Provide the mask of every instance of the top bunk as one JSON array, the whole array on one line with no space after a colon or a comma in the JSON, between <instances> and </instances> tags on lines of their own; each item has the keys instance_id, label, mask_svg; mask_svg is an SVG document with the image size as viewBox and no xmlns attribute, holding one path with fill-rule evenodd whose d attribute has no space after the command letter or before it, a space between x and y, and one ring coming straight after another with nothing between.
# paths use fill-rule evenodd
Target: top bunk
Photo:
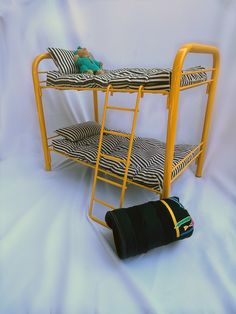
<instances>
[{"instance_id":1,"label":"top bunk","mask_svg":"<svg viewBox=\"0 0 236 314\"><path fill-rule=\"evenodd\" d=\"M63 90L88 90L105 91L110 84L114 91L127 92L137 92L141 85L143 88L142 93L156 93L168 95L172 89L178 86L180 91L199 86L210 84L214 78L214 72L217 69L219 60L219 53L217 48L213 46L204 45L192 43L182 46L178 51L175 58L172 69L150 68L126 68L111 70L105 70L105 73L97 75L92 75L80 73L79 74L73 59L74 54L73 51L55 48L49 48L47 53L41 54L36 57L33 64L33 76L35 84L42 88L47 88ZM184 59L188 53L196 53L209 54L213 55L213 66L208 68L199 66L183 69ZM58 70L42 71L38 71L39 63L44 59L52 59ZM42 79L40 75L45 74L46 78Z\"/></svg>"},{"instance_id":2,"label":"top bunk","mask_svg":"<svg viewBox=\"0 0 236 314\"><path fill-rule=\"evenodd\" d=\"M149 68L121 68L123 69L118 69L106 71L104 74L95 75L81 74L82 73L65 74L58 71L51 71L47 72L47 79L46 84L51 87L56 86L62 86L66 88L76 87L101 89L105 88L109 85L117 89L122 89L137 90L142 85L145 91L169 91L171 82L171 69ZM182 75L181 86L186 86L199 83L204 83L207 79L207 75L203 67L200 66L192 68L186 70L187 74ZM191 74L187 73L191 72Z\"/></svg>"}]
</instances>

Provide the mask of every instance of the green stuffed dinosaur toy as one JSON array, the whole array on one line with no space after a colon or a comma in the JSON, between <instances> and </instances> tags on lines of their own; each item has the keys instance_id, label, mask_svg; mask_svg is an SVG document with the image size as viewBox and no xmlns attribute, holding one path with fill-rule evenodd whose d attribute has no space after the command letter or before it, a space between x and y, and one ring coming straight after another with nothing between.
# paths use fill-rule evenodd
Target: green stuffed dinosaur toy
<instances>
[{"instance_id":1,"label":"green stuffed dinosaur toy","mask_svg":"<svg viewBox=\"0 0 236 314\"><path fill-rule=\"evenodd\" d=\"M78 68L80 73L91 74L103 74L104 72L104 70L102 70L102 63L94 59L90 52L85 48L78 47L76 51L74 53L74 59L75 63Z\"/></svg>"}]
</instances>

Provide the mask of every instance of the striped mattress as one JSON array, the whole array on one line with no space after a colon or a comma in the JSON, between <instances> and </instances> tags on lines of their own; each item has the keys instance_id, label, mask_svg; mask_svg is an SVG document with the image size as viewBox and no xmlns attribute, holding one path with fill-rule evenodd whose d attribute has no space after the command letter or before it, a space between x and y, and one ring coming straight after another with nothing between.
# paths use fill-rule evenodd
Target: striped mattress
<instances>
[{"instance_id":1,"label":"striped mattress","mask_svg":"<svg viewBox=\"0 0 236 314\"><path fill-rule=\"evenodd\" d=\"M132 181L152 188L161 193L163 186L164 169L165 151L165 144L158 140L149 138L135 137L133 144L131 159L131 162L128 173L128 178ZM96 164L97 152L99 138L99 134L88 136L80 140L72 141L65 138L61 139L52 140L53 149L69 156L94 165ZM102 153L106 154L126 160L129 142L128 138L118 136L109 134L104 134L103 138ZM117 175L124 176L125 165L124 163L106 159L104 157L100 159L100 167ZM175 166L193 150L196 146L195 145L179 144L175 146L174 160L173 165ZM184 167L198 152L197 150L185 159L183 163L176 167L172 173L172 177L176 176Z\"/></svg>"},{"instance_id":2,"label":"striped mattress","mask_svg":"<svg viewBox=\"0 0 236 314\"><path fill-rule=\"evenodd\" d=\"M114 88L131 89L138 89L140 85L143 85L145 90L170 90L171 74L171 69L165 69L153 68L149 69L143 68L122 68L124 69L119 69L107 71L103 74L98 75L78 74L80 73L68 74L64 74L60 72L56 71L51 71L47 72L47 86L79 87L84 88L106 88L110 83ZM181 86L191 85L197 83L207 80L207 75L205 72L189 74L182 75ZM186 69L186 71L191 71L205 68L198 66L197 67Z\"/></svg>"}]
</instances>

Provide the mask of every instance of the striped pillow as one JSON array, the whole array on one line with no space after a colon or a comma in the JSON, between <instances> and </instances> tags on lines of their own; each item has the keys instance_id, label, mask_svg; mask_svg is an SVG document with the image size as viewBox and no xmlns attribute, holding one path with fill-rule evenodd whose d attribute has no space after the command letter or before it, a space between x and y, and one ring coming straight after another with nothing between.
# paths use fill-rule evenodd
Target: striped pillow
<instances>
[{"instance_id":1,"label":"striped pillow","mask_svg":"<svg viewBox=\"0 0 236 314\"><path fill-rule=\"evenodd\" d=\"M67 50L59 48L50 48L50 46L47 50L50 54L55 64L58 68L61 73L67 74L71 74L78 73L78 70L76 65L74 61L74 51L70 50Z\"/></svg>"},{"instance_id":2,"label":"striped pillow","mask_svg":"<svg viewBox=\"0 0 236 314\"><path fill-rule=\"evenodd\" d=\"M95 135L99 135L100 133L101 127L97 122L91 121L87 121L87 122L76 124L68 127L62 128L55 130L55 134L56 133L61 136L68 140L73 141L83 140L84 139Z\"/></svg>"}]
</instances>

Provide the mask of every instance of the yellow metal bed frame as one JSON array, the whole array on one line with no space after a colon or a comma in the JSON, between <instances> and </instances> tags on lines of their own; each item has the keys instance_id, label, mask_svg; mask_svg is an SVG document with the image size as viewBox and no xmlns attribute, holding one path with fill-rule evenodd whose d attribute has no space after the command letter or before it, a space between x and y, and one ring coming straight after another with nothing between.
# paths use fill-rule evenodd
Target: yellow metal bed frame
<instances>
[{"instance_id":1,"label":"yellow metal bed frame","mask_svg":"<svg viewBox=\"0 0 236 314\"><path fill-rule=\"evenodd\" d=\"M97 179L113 185L121 189L120 203L119 207L123 207L125 192L127 188L127 184L132 184L156 193L160 194L160 198L167 198L170 194L171 184L182 172L191 163L196 160L197 166L195 175L201 178L207 142L218 76L220 59L219 52L216 47L194 43L190 43L182 46L177 53L173 65L170 90L147 90L141 85L138 90L113 88L110 84L107 88L87 88L59 86L47 86L45 80L40 80L39 75L48 73L44 71L39 71L39 65L42 60L51 58L49 53L40 54L34 59L32 69L34 88L40 128L44 155L45 167L47 171L51 171L51 152L58 153L79 163L95 169L89 212L89 217L96 222L107 227L105 222L93 215L93 208L94 202L99 203L108 208L113 210L115 207L95 197ZM49 88L60 90L75 90L79 91L90 90L93 92L94 114L95 121L98 122L98 91L105 92L105 97L97 159L96 165L94 165L66 155L55 150L49 144L49 140L58 136L47 137L46 128L42 100L42 91ZM141 98L147 93L167 95L168 122L167 127L163 188L161 193L149 187L132 181L127 178L129 168L137 117ZM202 85L207 85L206 92L208 95L201 141L197 147L193 150L184 158L177 165L173 166L173 162L176 133L178 110L179 95L181 91L196 87ZM107 110L121 110L133 113L132 129L130 134L104 130ZM121 159L101 153L102 142L104 134L112 134L129 138L130 140L126 160ZM195 53L208 54L212 55L212 67L203 70L183 71L183 67L186 56L191 53ZM116 92L133 93L137 93L135 108L126 108L113 106L109 105L109 96ZM99 167L99 162L101 157L125 163L125 172L123 178ZM185 86L180 85L182 75L200 73L202 72L211 72L211 77L205 81ZM197 151L194 156L182 169L177 175L172 176L172 172L186 160L193 155ZM99 176L99 172L104 173L115 179L119 179L121 183Z\"/></svg>"}]
</instances>

